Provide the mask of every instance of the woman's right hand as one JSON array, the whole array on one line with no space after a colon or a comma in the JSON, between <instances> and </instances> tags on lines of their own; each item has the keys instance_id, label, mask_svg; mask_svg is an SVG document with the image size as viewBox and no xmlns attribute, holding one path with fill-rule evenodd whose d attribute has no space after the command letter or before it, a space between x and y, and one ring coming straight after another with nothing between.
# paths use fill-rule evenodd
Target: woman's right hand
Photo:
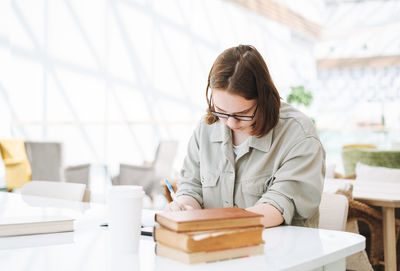
<instances>
[{"instance_id":1,"label":"woman's right hand","mask_svg":"<svg viewBox=\"0 0 400 271\"><path fill-rule=\"evenodd\" d=\"M195 209L192 206L178 202L178 201L175 200L171 202L165 207L164 211L177 211L190 210Z\"/></svg>"}]
</instances>

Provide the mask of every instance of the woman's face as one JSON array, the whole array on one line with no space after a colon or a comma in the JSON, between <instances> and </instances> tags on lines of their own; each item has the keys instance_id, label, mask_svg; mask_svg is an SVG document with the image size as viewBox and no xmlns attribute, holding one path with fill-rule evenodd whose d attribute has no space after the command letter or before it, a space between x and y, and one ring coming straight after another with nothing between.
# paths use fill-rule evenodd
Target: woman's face
<instances>
[{"instance_id":1,"label":"woman's face","mask_svg":"<svg viewBox=\"0 0 400 271\"><path fill-rule=\"evenodd\" d=\"M255 110L256 110L257 102L256 100L247 100L243 97L229 93L230 92L220 89L212 89L212 103L216 112L224 113L234 115L248 116L252 116ZM238 120L233 117L226 118L220 118L221 121L234 131L240 132L244 132L248 134L251 134L252 127L251 126L255 120L248 121Z\"/></svg>"}]
</instances>

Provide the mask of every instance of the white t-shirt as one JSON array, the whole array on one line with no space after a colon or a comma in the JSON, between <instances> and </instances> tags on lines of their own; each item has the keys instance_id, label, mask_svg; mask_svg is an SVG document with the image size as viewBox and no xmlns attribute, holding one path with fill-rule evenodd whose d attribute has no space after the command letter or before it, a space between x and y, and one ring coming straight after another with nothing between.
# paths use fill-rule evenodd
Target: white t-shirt
<instances>
[{"instance_id":1,"label":"white t-shirt","mask_svg":"<svg viewBox=\"0 0 400 271\"><path fill-rule=\"evenodd\" d=\"M249 138L247 138L243 143L237 146L235 145L233 145L233 149L235 156L235 160L241 152L242 150Z\"/></svg>"}]
</instances>

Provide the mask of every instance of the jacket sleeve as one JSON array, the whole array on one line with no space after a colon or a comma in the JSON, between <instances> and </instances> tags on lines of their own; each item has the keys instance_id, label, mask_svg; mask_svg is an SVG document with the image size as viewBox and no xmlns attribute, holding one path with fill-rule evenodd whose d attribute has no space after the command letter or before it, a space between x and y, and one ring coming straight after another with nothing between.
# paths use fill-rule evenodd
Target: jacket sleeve
<instances>
[{"instance_id":1,"label":"jacket sleeve","mask_svg":"<svg viewBox=\"0 0 400 271\"><path fill-rule=\"evenodd\" d=\"M257 203L269 203L278 209L282 214L284 218L285 224L291 224L294 217L298 219L307 219L315 215L318 210L321 198L323 187L323 182L325 174L325 152L319 140L313 137L308 137L294 145L283 159L281 165L268 184L267 191L263 194L261 198Z\"/></svg>"},{"instance_id":2,"label":"jacket sleeve","mask_svg":"<svg viewBox=\"0 0 400 271\"><path fill-rule=\"evenodd\" d=\"M199 142L199 137L200 129L201 125L198 125L189 141L187 152L182 168L180 172L180 179L178 183L178 189L176 194L177 196L186 195L190 196L197 200L200 205L203 206L203 202L202 185L200 181L200 157L199 153L200 149Z\"/></svg>"}]
</instances>

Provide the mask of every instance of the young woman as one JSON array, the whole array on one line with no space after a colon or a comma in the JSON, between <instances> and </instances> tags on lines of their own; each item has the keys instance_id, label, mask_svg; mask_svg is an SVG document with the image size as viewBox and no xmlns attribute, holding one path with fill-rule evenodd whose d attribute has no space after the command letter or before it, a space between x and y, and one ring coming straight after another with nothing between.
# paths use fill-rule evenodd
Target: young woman
<instances>
[{"instance_id":1,"label":"young woman","mask_svg":"<svg viewBox=\"0 0 400 271\"><path fill-rule=\"evenodd\" d=\"M325 171L325 153L312 122L309 118L291 106L280 101L280 96L270 76L267 66L259 52L253 46L241 45L226 50L216 59L209 74L206 95L209 109L205 118L201 120L191 137L181 173L176 199L165 208L171 211L200 208L219 208L236 206L264 215L262 222L266 228L283 224L317 227L319 215L318 208L321 196Z\"/></svg>"}]
</instances>

